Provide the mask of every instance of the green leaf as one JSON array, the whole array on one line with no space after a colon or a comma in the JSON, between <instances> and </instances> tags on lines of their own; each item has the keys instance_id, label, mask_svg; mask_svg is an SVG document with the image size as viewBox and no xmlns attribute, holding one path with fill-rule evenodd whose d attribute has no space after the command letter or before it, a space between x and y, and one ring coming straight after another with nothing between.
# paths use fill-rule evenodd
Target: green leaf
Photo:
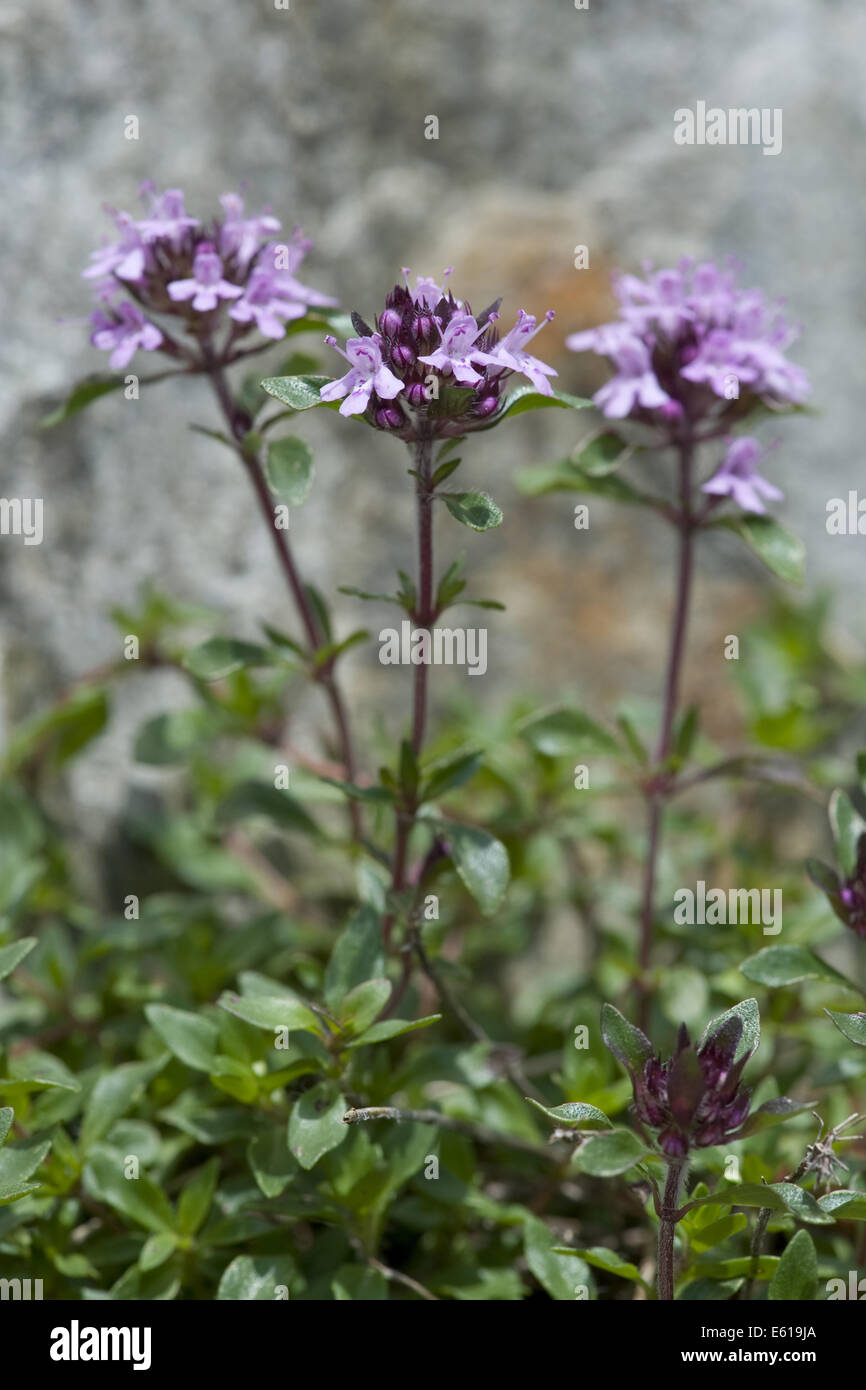
<instances>
[{"instance_id":1,"label":"green leaf","mask_svg":"<svg viewBox=\"0 0 866 1390\"><path fill-rule=\"evenodd\" d=\"M814 1301L817 1291L817 1256L814 1244L808 1232L800 1229L788 1244L771 1279L767 1296L770 1301Z\"/></svg>"},{"instance_id":2,"label":"green leaf","mask_svg":"<svg viewBox=\"0 0 866 1390\"><path fill-rule=\"evenodd\" d=\"M174 1230L174 1213L163 1190L144 1171L136 1178L124 1176L125 1160L117 1151L97 1148L89 1157L84 1169L84 1183L89 1194L98 1201L107 1203L122 1215L144 1228L156 1233Z\"/></svg>"},{"instance_id":3,"label":"green leaf","mask_svg":"<svg viewBox=\"0 0 866 1390\"><path fill-rule=\"evenodd\" d=\"M571 459L575 466L589 477L605 477L618 469L631 451L630 447L617 435L611 432L606 432L596 436L580 446L573 452Z\"/></svg>"},{"instance_id":4,"label":"green leaf","mask_svg":"<svg viewBox=\"0 0 866 1390\"><path fill-rule=\"evenodd\" d=\"M739 1018L742 1024L742 1032L735 1053L735 1061L739 1060L746 1052L753 1053L757 1050L760 1039L760 1016L757 1002L753 997L740 1002L710 1022L707 1026L701 1040L702 1044L724 1024L734 1017Z\"/></svg>"},{"instance_id":5,"label":"green leaf","mask_svg":"<svg viewBox=\"0 0 866 1390\"><path fill-rule=\"evenodd\" d=\"M713 524L725 527L741 537L748 546L771 571L782 579L799 585L804 581L805 547L802 541L784 528L770 516L749 514L719 520Z\"/></svg>"},{"instance_id":6,"label":"green leaf","mask_svg":"<svg viewBox=\"0 0 866 1390\"><path fill-rule=\"evenodd\" d=\"M818 1198L818 1204L822 1211L832 1215L838 1220L866 1220L866 1193L848 1189L838 1189Z\"/></svg>"},{"instance_id":7,"label":"green leaf","mask_svg":"<svg viewBox=\"0 0 866 1390\"><path fill-rule=\"evenodd\" d=\"M459 876L485 916L490 916L498 909L509 883L510 865L506 848L498 839L480 828L448 821L438 822L450 848L450 855Z\"/></svg>"},{"instance_id":8,"label":"green leaf","mask_svg":"<svg viewBox=\"0 0 866 1390\"><path fill-rule=\"evenodd\" d=\"M312 451L305 441L297 437L289 436L273 442L269 445L265 467L266 478L271 492L279 501L299 508L307 499L313 486L315 467Z\"/></svg>"},{"instance_id":9,"label":"green leaf","mask_svg":"<svg viewBox=\"0 0 866 1390\"><path fill-rule=\"evenodd\" d=\"M6 978L37 944L37 937L24 937L0 949L0 979Z\"/></svg>"},{"instance_id":10,"label":"green leaf","mask_svg":"<svg viewBox=\"0 0 866 1390\"><path fill-rule=\"evenodd\" d=\"M435 489L450 476L460 464L461 460L459 457L446 460L435 469L431 479L431 486Z\"/></svg>"},{"instance_id":11,"label":"green leaf","mask_svg":"<svg viewBox=\"0 0 866 1390\"><path fill-rule=\"evenodd\" d=\"M0 1148L4 1144L9 1134L14 1116L14 1111L12 1107L2 1107L0 1110Z\"/></svg>"},{"instance_id":12,"label":"green leaf","mask_svg":"<svg viewBox=\"0 0 866 1390\"><path fill-rule=\"evenodd\" d=\"M218 1002L221 1007L256 1027L271 1031L281 1029L306 1031L323 1036L323 1025L315 1013L299 1000L284 997L255 995L243 996L225 992Z\"/></svg>"},{"instance_id":13,"label":"green leaf","mask_svg":"<svg viewBox=\"0 0 866 1390\"><path fill-rule=\"evenodd\" d=\"M780 1123L797 1114L813 1110L815 1102L811 1101L798 1102L787 1097L779 1097L765 1102L756 1110L752 1112L743 1128L739 1131L737 1138L745 1138Z\"/></svg>"},{"instance_id":14,"label":"green leaf","mask_svg":"<svg viewBox=\"0 0 866 1390\"><path fill-rule=\"evenodd\" d=\"M483 532L501 525L503 520L502 511L487 493L473 491L453 494L442 494L443 498L449 511L460 523L477 532Z\"/></svg>"},{"instance_id":15,"label":"green leaf","mask_svg":"<svg viewBox=\"0 0 866 1390\"><path fill-rule=\"evenodd\" d=\"M107 394L122 388L125 383L125 376L121 374L94 374L77 383L59 407L44 417L40 423L42 429L51 429L73 415L78 413L96 400Z\"/></svg>"},{"instance_id":16,"label":"green leaf","mask_svg":"<svg viewBox=\"0 0 866 1390\"><path fill-rule=\"evenodd\" d=\"M281 1291L289 1289L296 1275L296 1266L290 1255L242 1255L235 1258L223 1272L216 1295L217 1301L272 1301L286 1297Z\"/></svg>"},{"instance_id":17,"label":"green leaf","mask_svg":"<svg viewBox=\"0 0 866 1390\"><path fill-rule=\"evenodd\" d=\"M372 1025L387 1003L392 991L391 981L384 977L364 981L353 988L341 1002L338 1015L338 1020L342 1030L351 1035L360 1035Z\"/></svg>"},{"instance_id":18,"label":"green leaf","mask_svg":"<svg viewBox=\"0 0 866 1390\"><path fill-rule=\"evenodd\" d=\"M0 1152L0 1202L12 1201L38 1188L39 1184L28 1182L50 1152L52 1141L50 1137L46 1138L38 1134L33 1134L22 1140L6 1144Z\"/></svg>"},{"instance_id":19,"label":"green leaf","mask_svg":"<svg viewBox=\"0 0 866 1390\"><path fill-rule=\"evenodd\" d=\"M189 651L183 661L184 667L196 678L205 682L220 680L237 671L252 666L272 665L273 655L268 649L260 645L226 637L215 636Z\"/></svg>"},{"instance_id":20,"label":"green leaf","mask_svg":"<svg viewBox=\"0 0 866 1390\"><path fill-rule=\"evenodd\" d=\"M158 1268L177 1250L178 1238L173 1232L163 1232L149 1236L143 1245L137 1262L139 1269L145 1272Z\"/></svg>"},{"instance_id":21,"label":"green leaf","mask_svg":"<svg viewBox=\"0 0 866 1390\"><path fill-rule=\"evenodd\" d=\"M848 983L840 973L823 961L808 948L794 945L785 946L776 945L766 947L742 963L739 968L747 978L763 985L777 988L812 979L828 980L838 983Z\"/></svg>"},{"instance_id":22,"label":"green leaf","mask_svg":"<svg viewBox=\"0 0 866 1390\"><path fill-rule=\"evenodd\" d=\"M826 1008L825 1011L839 1031L850 1041L859 1046L866 1047L866 1012L848 1013L839 1012Z\"/></svg>"},{"instance_id":23,"label":"green leaf","mask_svg":"<svg viewBox=\"0 0 866 1390\"><path fill-rule=\"evenodd\" d=\"M644 1064L653 1054L652 1045L642 1030L632 1024L613 1006L607 1003L602 1006L601 1016L602 1036L605 1044L609 1050L631 1074L640 1073Z\"/></svg>"},{"instance_id":24,"label":"green leaf","mask_svg":"<svg viewBox=\"0 0 866 1390\"><path fill-rule=\"evenodd\" d=\"M579 1130L601 1127L612 1129L612 1123L603 1111L592 1105L580 1102L568 1102L555 1107L548 1107L527 1096L530 1104L562 1127L572 1127Z\"/></svg>"},{"instance_id":25,"label":"green leaf","mask_svg":"<svg viewBox=\"0 0 866 1390\"><path fill-rule=\"evenodd\" d=\"M222 823L231 823L251 817L263 817L283 829L320 837L322 832L317 824L293 795L268 783L249 780L237 784L219 804L216 811L217 819Z\"/></svg>"},{"instance_id":26,"label":"green leaf","mask_svg":"<svg viewBox=\"0 0 866 1390\"><path fill-rule=\"evenodd\" d=\"M163 1069L167 1059L165 1055L153 1061L134 1062L118 1065L99 1077L91 1092L85 1108L80 1135L81 1146L86 1153L92 1144L105 1137L116 1121L126 1114L136 1102L151 1079Z\"/></svg>"},{"instance_id":27,"label":"green leaf","mask_svg":"<svg viewBox=\"0 0 866 1390\"><path fill-rule=\"evenodd\" d=\"M320 388L329 383L333 378L316 375L297 375L292 376L265 378L260 383L263 390L276 399L296 411L303 411L318 407L325 407L334 410L339 410L340 401L326 402L320 398Z\"/></svg>"},{"instance_id":28,"label":"green leaf","mask_svg":"<svg viewBox=\"0 0 866 1390\"><path fill-rule=\"evenodd\" d=\"M372 907L365 905L355 911L334 945L325 975L324 994L326 1006L332 1010L338 1008L344 996L356 986L371 978L384 975L385 962L380 916Z\"/></svg>"},{"instance_id":29,"label":"green leaf","mask_svg":"<svg viewBox=\"0 0 866 1390\"><path fill-rule=\"evenodd\" d=\"M441 796L447 791L465 784L479 771L483 762L483 751L474 751L458 755L433 768L420 796L420 803L432 801Z\"/></svg>"},{"instance_id":30,"label":"green leaf","mask_svg":"<svg viewBox=\"0 0 866 1390\"><path fill-rule=\"evenodd\" d=\"M625 1260L613 1251L603 1247L594 1247L583 1249L574 1249L566 1247L554 1247L557 1253L583 1259L589 1265L625 1279L647 1286L638 1269L635 1265Z\"/></svg>"},{"instance_id":31,"label":"green leaf","mask_svg":"<svg viewBox=\"0 0 866 1390\"><path fill-rule=\"evenodd\" d=\"M838 897L840 887L837 875L831 867L817 858L810 858L805 861L805 867L808 875L812 882L829 897L834 898Z\"/></svg>"},{"instance_id":32,"label":"green leaf","mask_svg":"<svg viewBox=\"0 0 866 1390\"><path fill-rule=\"evenodd\" d=\"M528 1218L524 1224L524 1252L529 1270L551 1297L557 1301L573 1301L575 1282L588 1284L588 1270L575 1265L573 1257L563 1255L553 1248L554 1236L545 1223L537 1218Z\"/></svg>"},{"instance_id":33,"label":"green leaf","mask_svg":"<svg viewBox=\"0 0 866 1390\"><path fill-rule=\"evenodd\" d=\"M848 795L842 790L835 790L832 795L829 804L829 816L835 839L840 864L846 877L852 877L857 870L858 856L858 846L861 838L866 832L866 823L855 808Z\"/></svg>"},{"instance_id":34,"label":"green leaf","mask_svg":"<svg viewBox=\"0 0 866 1390\"><path fill-rule=\"evenodd\" d=\"M247 1157L256 1182L266 1198L277 1198L297 1174L298 1164L289 1152L285 1125L271 1127L270 1131L251 1140L247 1153Z\"/></svg>"},{"instance_id":35,"label":"green leaf","mask_svg":"<svg viewBox=\"0 0 866 1390\"><path fill-rule=\"evenodd\" d=\"M561 491L588 494L629 505L651 506L658 509L661 505L658 499L640 491L624 480L614 475L593 476L577 468L568 458L555 465L541 468L535 467L519 470L515 480L520 492L528 496L541 496Z\"/></svg>"},{"instance_id":36,"label":"green leaf","mask_svg":"<svg viewBox=\"0 0 866 1390\"><path fill-rule=\"evenodd\" d=\"M579 754L615 754L620 751L618 743L608 731L580 711L573 709L560 708L532 717L518 726L518 731L537 752L550 756L575 756Z\"/></svg>"},{"instance_id":37,"label":"green leaf","mask_svg":"<svg viewBox=\"0 0 866 1390\"><path fill-rule=\"evenodd\" d=\"M348 1130L342 1119L346 1109L346 1102L333 1082L323 1081L306 1091L294 1105L289 1121L288 1142L290 1151L305 1170L311 1169L323 1155L338 1147L347 1138Z\"/></svg>"},{"instance_id":38,"label":"green leaf","mask_svg":"<svg viewBox=\"0 0 866 1390\"><path fill-rule=\"evenodd\" d=\"M581 1145L574 1158L574 1166L580 1171L594 1177L611 1177L621 1174L652 1154L630 1130L620 1129L594 1136Z\"/></svg>"},{"instance_id":39,"label":"green leaf","mask_svg":"<svg viewBox=\"0 0 866 1390\"><path fill-rule=\"evenodd\" d=\"M363 1034L348 1044L348 1048L355 1048L389 1040L394 1037L398 1036L427 1027L441 1019L442 1014L435 1014L414 1020L407 1020L395 1018L387 1019L374 1024Z\"/></svg>"},{"instance_id":40,"label":"green leaf","mask_svg":"<svg viewBox=\"0 0 866 1390\"><path fill-rule=\"evenodd\" d=\"M577 397L564 392L554 391L549 394L543 394L531 385L523 385L514 390L507 398L504 405L491 423L480 427L484 429L492 428L506 417L515 417L528 411L558 407L578 410L592 406L592 400Z\"/></svg>"},{"instance_id":41,"label":"green leaf","mask_svg":"<svg viewBox=\"0 0 866 1390\"><path fill-rule=\"evenodd\" d=\"M145 1014L150 1024L175 1056L191 1068L210 1073L214 1066L217 1049L218 1031L214 1023L196 1014L166 1005L153 1003L145 1006Z\"/></svg>"},{"instance_id":42,"label":"green leaf","mask_svg":"<svg viewBox=\"0 0 866 1390\"><path fill-rule=\"evenodd\" d=\"M81 1090L80 1083L62 1060L48 1053L33 1049L29 1049L25 1052L13 1054L7 1058L7 1083L22 1086L29 1090L56 1089L77 1092Z\"/></svg>"},{"instance_id":43,"label":"green leaf","mask_svg":"<svg viewBox=\"0 0 866 1390\"><path fill-rule=\"evenodd\" d=\"M226 717L223 711L207 707L194 707L165 712L146 722L137 733L133 754L138 762L156 766L173 765L184 761L188 755L207 745L225 727Z\"/></svg>"},{"instance_id":44,"label":"green leaf","mask_svg":"<svg viewBox=\"0 0 866 1390\"><path fill-rule=\"evenodd\" d=\"M219 1157L213 1157L201 1166L184 1187L178 1200L177 1214L178 1230L182 1235L193 1235L199 1230L206 1218L210 1209L216 1187L220 1166Z\"/></svg>"}]
</instances>

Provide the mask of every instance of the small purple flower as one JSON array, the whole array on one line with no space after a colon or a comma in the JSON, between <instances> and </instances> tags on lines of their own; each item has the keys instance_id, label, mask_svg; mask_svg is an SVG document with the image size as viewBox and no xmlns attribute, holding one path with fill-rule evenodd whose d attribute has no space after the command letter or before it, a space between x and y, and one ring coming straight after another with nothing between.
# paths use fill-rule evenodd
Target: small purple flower
<instances>
[{"instance_id":1,"label":"small purple flower","mask_svg":"<svg viewBox=\"0 0 866 1390\"><path fill-rule=\"evenodd\" d=\"M114 217L120 232L120 239L91 254L92 265L82 272L84 278L101 280L110 275L134 283L142 278L145 268L145 247L138 227L129 214L118 212Z\"/></svg>"},{"instance_id":2,"label":"small purple flower","mask_svg":"<svg viewBox=\"0 0 866 1390\"><path fill-rule=\"evenodd\" d=\"M594 399L607 418L625 418L639 409L654 410L670 404L671 399L661 387L652 369L649 349L638 337L621 342L612 355L618 373L598 391Z\"/></svg>"},{"instance_id":3,"label":"small purple flower","mask_svg":"<svg viewBox=\"0 0 866 1390\"><path fill-rule=\"evenodd\" d=\"M244 217L244 202L240 194L230 193L221 196L220 200L225 216L219 232L219 251L224 259L233 258L241 269L245 269L255 257L263 243L280 230L281 223L267 208L254 217Z\"/></svg>"},{"instance_id":4,"label":"small purple flower","mask_svg":"<svg viewBox=\"0 0 866 1390\"><path fill-rule=\"evenodd\" d=\"M434 311L440 302L447 294L447 286L441 286L429 276L417 276L415 289L409 288L409 279L410 271L408 267L404 267L402 272L406 280L408 291L414 303ZM453 272L453 267L448 267L443 274L443 281L447 280Z\"/></svg>"},{"instance_id":5,"label":"small purple flower","mask_svg":"<svg viewBox=\"0 0 866 1390\"><path fill-rule=\"evenodd\" d=\"M242 296L229 310L229 317L240 323L255 323L262 335L280 340L285 334L285 322L299 318L305 314L307 306L303 301L284 297L278 275L264 266L255 266Z\"/></svg>"},{"instance_id":6,"label":"small purple flower","mask_svg":"<svg viewBox=\"0 0 866 1390\"><path fill-rule=\"evenodd\" d=\"M387 400L395 398L404 388L403 382L391 372L382 359L382 339L376 334L368 337L358 337L347 340L346 349L341 349L333 336L328 336L325 341L337 350L350 363L350 370L341 378L328 383L319 392L324 401L332 401L344 398L339 412L345 416L361 414L368 408L374 389L378 397Z\"/></svg>"},{"instance_id":7,"label":"small purple flower","mask_svg":"<svg viewBox=\"0 0 866 1390\"><path fill-rule=\"evenodd\" d=\"M147 183L142 186L144 192L151 193L152 203L149 216L138 221L136 225L144 242L151 243L161 240L166 240L177 250L185 233L190 229L199 226L198 219L188 216L185 211L183 191L178 189L168 189L157 195L152 184Z\"/></svg>"},{"instance_id":8,"label":"small purple flower","mask_svg":"<svg viewBox=\"0 0 866 1390\"><path fill-rule=\"evenodd\" d=\"M762 499L777 501L782 499L783 493L757 473L757 464L765 452L754 437L744 436L728 441L727 451L717 471L702 487L702 492L719 497L729 496L746 511L761 514L766 510Z\"/></svg>"},{"instance_id":9,"label":"small purple flower","mask_svg":"<svg viewBox=\"0 0 866 1390\"><path fill-rule=\"evenodd\" d=\"M235 299L243 295L243 287L228 283L224 278L222 261L211 242L203 242L198 245L193 264L193 277L171 281L167 287L169 295L174 302L192 300L192 308L199 312L207 312L216 309L219 299Z\"/></svg>"},{"instance_id":10,"label":"small purple flower","mask_svg":"<svg viewBox=\"0 0 866 1390\"><path fill-rule=\"evenodd\" d=\"M490 354L486 355L475 347L476 341L485 330L479 326L474 318L468 314L456 313L442 331L441 345L435 352L418 358L420 362L433 366L446 373L451 373L458 382L465 385L476 385L482 378L482 374L472 367L473 356L478 356L481 361L490 361Z\"/></svg>"},{"instance_id":11,"label":"small purple flower","mask_svg":"<svg viewBox=\"0 0 866 1390\"><path fill-rule=\"evenodd\" d=\"M99 350L110 351L109 366L115 370L122 370L131 360L138 348L148 351L158 348L163 340L163 333L153 324L148 322L138 306L130 302L124 302L107 311L97 310L90 316L93 329L90 342Z\"/></svg>"},{"instance_id":12,"label":"small purple flower","mask_svg":"<svg viewBox=\"0 0 866 1390\"><path fill-rule=\"evenodd\" d=\"M499 366L526 376L538 392L545 395L552 395L552 388L547 377L559 375L555 370L527 352L526 345L554 316L554 311L547 311L541 324L537 324L536 317L520 309L516 324L485 358L478 358L494 366Z\"/></svg>"}]
</instances>

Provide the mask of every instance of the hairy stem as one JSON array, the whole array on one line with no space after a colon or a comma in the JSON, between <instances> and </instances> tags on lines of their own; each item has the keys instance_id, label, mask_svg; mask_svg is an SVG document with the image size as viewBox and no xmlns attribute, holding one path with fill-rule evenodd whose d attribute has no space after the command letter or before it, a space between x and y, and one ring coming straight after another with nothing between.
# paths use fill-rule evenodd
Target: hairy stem
<instances>
[{"instance_id":1,"label":"hairy stem","mask_svg":"<svg viewBox=\"0 0 866 1390\"><path fill-rule=\"evenodd\" d=\"M674 1301L674 1264L675 1230L679 1214L677 1209L681 1186L685 1170L685 1160L680 1159L669 1162L660 1216L658 1240L658 1265L657 1269L658 1297L660 1301Z\"/></svg>"},{"instance_id":2,"label":"hairy stem","mask_svg":"<svg viewBox=\"0 0 866 1390\"><path fill-rule=\"evenodd\" d=\"M322 646L325 637L307 591L300 578L286 531L276 527L272 500L258 451L245 442L249 424L248 420L235 404L222 366L215 359L206 359L209 378L250 480L273 542L278 561L298 612L311 657ZM314 677L324 691L331 709L345 779L354 783L357 772L351 729L345 704L333 671L326 667ZM348 800L347 811L353 838L360 841L363 831L359 805L353 800Z\"/></svg>"},{"instance_id":3,"label":"hairy stem","mask_svg":"<svg viewBox=\"0 0 866 1390\"><path fill-rule=\"evenodd\" d=\"M429 629L436 618L433 594L434 570L433 558L432 438L424 438L415 444L415 458L418 561L418 586L413 616L416 628ZM401 789L401 804L398 808L392 871L391 889L393 894L401 893L407 886L408 848L417 810L413 797L407 799L405 789ZM411 747L416 760L420 757L423 746L427 715L428 667L426 662L420 662L414 667ZM390 944L395 915L392 911L383 922L383 934L386 950Z\"/></svg>"},{"instance_id":4,"label":"hairy stem","mask_svg":"<svg viewBox=\"0 0 866 1390\"><path fill-rule=\"evenodd\" d=\"M655 882L663 829L664 811L670 791L663 767L670 755L673 731L677 710L691 596L695 523L691 508L694 443L689 435L679 442L679 492L680 504L676 519L679 538L679 559L675 602L672 616L661 725L656 753L654 774L646 789L647 811L647 849L643 878L638 988L638 1020L641 1027L647 1027L650 1005L649 973L652 959Z\"/></svg>"}]
</instances>

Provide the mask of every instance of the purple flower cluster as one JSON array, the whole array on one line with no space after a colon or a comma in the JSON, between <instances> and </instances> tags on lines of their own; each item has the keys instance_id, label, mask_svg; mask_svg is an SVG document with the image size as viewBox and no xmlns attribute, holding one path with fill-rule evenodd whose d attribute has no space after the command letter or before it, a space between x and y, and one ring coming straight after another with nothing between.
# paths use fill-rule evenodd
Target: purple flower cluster
<instances>
[{"instance_id":1,"label":"purple flower cluster","mask_svg":"<svg viewBox=\"0 0 866 1390\"><path fill-rule=\"evenodd\" d=\"M243 200L235 193L221 197L222 214L206 224L186 213L183 191L171 188L159 194L150 183L141 188L146 204L145 216L137 219L125 212L113 212L118 237L95 253L84 277L93 281L98 305L91 318L93 345L110 353L109 364L116 371L125 368L139 348L149 352L159 348L173 356L191 356L169 333L167 325L152 321L167 316L175 319L198 345L209 345L227 317L228 337L220 350L222 360L229 360L232 347L254 329L265 338L282 339L287 323L304 315L311 306L334 306L334 300L300 283L295 275L311 243L296 229L288 243L275 240L281 224L268 210L245 217Z\"/></svg>"},{"instance_id":2,"label":"purple flower cluster","mask_svg":"<svg viewBox=\"0 0 866 1390\"><path fill-rule=\"evenodd\" d=\"M526 376L538 392L551 395L550 377L557 373L527 351L527 344L554 315L550 311L541 323L521 309L515 326L500 340L497 330L499 300L477 317L447 289L427 277L417 277L414 289L409 286L408 270L405 285L397 285L386 297L385 307L371 329L357 314L352 317L360 336L348 340L343 350L332 336L325 340L347 360L349 371L320 389L323 401L341 401L341 415L364 415L372 424L410 442L432 432L439 437L462 434L490 420L500 407L502 385L513 372Z\"/></svg>"},{"instance_id":3,"label":"purple flower cluster","mask_svg":"<svg viewBox=\"0 0 866 1390\"><path fill-rule=\"evenodd\" d=\"M680 1028L676 1051L669 1061L663 1062L654 1055L648 1056L640 1073L632 1075L635 1110L642 1123L657 1132L660 1149L671 1158L686 1157L691 1147L709 1147L734 1139L749 1115L750 1093L740 1087L740 1075L751 1054L748 1050L739 1060L734 1061L744 1025L735 1014L727 1017L699 1048L694 1048L684 1023Z\"/></svg>"},{"instance_id":4,"label":"purple flower cluster","mask_svg":"<svg viewBox=\"0 0 866 1390\"><path fill-rule=\"evenodd\" d=\"M676 425L678 421L694 422L712 415L723 420L739 418L757 401L776 407L802 403L810 389L804 370L789 361L785 353L798 334L760 290L737 287L735 265L697 264L686 258L675 267L647 273L645 280L625 273L615 279L614 288L621 307L619 320L569 337L565 344L576 352L591 350L612 360L617 372L597 393L594 400L608 418L637 418L646 423Z\"/></svg>"}]
</instances>

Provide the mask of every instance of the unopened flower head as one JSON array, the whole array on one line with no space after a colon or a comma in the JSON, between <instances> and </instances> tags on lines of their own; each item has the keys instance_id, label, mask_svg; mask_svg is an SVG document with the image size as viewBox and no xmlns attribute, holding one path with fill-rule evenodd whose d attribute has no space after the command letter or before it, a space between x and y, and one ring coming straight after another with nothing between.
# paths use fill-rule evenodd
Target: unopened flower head
<instances>
[{"instance_id":1,"label":"unopened flower head","mask_svg":"<svg viewBox=\"0 0 866 1390\"><path fill-rule=\"evenodd\" d=\"M94 254L84 276L92 281L99 307L91 317L91 343L111 353L110 364L115 369L126 366L139 348L194 360L203 345L222 362L231 361L240 344L254 331L266 338L282 339L287 323L304 315L312 306L332 306L336 301L300 283L295 274L311 244L297 229L285 244L275 240L281 225L269 209L247 216L241 196L233 193L221 197L222 213L206 223L186 212L183 190L169 189L159 193L149 182L142 187L146 213L138 219L127 212L113 212L117 237ZM189 338L186 344L175 337L175 327Z\"/></svg>"},{"instance_id":2,"label":"unopened flower head","mask_svg":"<svg viewBox=\"0 0 866 1390\"><path fill-rule=\"evenodd\" d=\"M660 1149L670 1158L685 1158L692 1147L710 1147L735 1139L749 1115L750 1093L739 1085L741 1073L751 1054L748 1050L735 1061L744 1026L736 1015L728 1015L698 1048L692 1043L685 1023L680 1027L675 1054L665 1062L655 1055L648 1056L639 1071L632 1071L635 1111L641 1123L656 1132Z\"/></svg>"},{"instance_id":3,"label":"unopened flower head","mask_svg":"<svg viewBox=\"0 0 866 1390\"><path fill-rule=\"evenodd\" d=\"M541 323L521 309L516 324L502 339L498 334L498 301L477 316L445 286L427 277L417 277L413 288L406 269L406 284L393 287L373 328L353 314L359 336L348 340L343 350L332 337L326 340L348 361L349 371L321 388L322 400L339 401L342 415L364 415L369 422L410 442L428 434L442 438L463 434L491 422L502 406L502 387L514 373L525 375L539 393L552 394L549 378L557 373L526 350L528 343L553 316L549 312Z\"/></svg>"},{"instance_id":4,"label":"unopened flower head","mask_svg":"<svg viewBox=\"0 0 866 1390\"><path fill-rule=\"evenodd\" d=\"M614 289L620 304L619 320L566 338L566 345L574 351L593 351L612 360L617 374L596 393L595 401L608 418L634 418L676 432L681 421L738 420L759 402L777 408L803 403L810 389L804 370L787 359L786 352L798 333L759 289L743 289L736 284L737 269L732 262L722 268L711 262L699 264L685 258L675 267L647 273L645 279L625 274L615 278Z\"/></svg>"}]
</instances>

